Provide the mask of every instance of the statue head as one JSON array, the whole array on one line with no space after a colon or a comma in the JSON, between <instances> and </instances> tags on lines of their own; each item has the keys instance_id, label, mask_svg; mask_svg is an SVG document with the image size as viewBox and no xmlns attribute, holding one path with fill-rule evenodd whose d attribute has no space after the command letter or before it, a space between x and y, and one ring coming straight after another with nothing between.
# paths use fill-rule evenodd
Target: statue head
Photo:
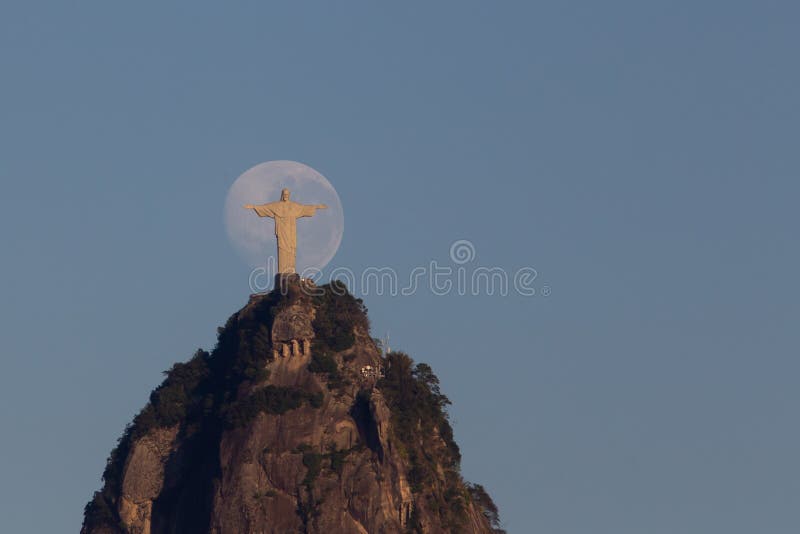
<instances>
[{"instance_id":1,"label":"statue head","mask_svg":"<svg viewBox=\"0 0 800 534\"><path fill-rule=\"evenodd\" d=\"M281 201L289 201L290 197L290 193L289 189L285 188L283 188L281 194Z\"/></svg>"}]
</instances>

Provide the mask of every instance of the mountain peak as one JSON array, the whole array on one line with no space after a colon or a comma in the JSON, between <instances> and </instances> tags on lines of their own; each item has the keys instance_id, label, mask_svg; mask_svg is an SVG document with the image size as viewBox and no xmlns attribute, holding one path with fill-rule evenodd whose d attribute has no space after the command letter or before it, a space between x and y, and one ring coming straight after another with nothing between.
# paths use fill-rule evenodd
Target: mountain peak
<instances>
[{"instance_id":1,"label":"mountain peak","mask_svg":"<svg viewBox=\"0 0 800 534\"><path fill-rule=\"evenodd\" d=\"M217 347L210 353L199 349L188 362L175 364L142 410L128 426L108 460L103 477L104 485L86 506L82 534L187 532L238 533L264 533L499 532L497 510L482 486L465 483L459 472L460 456L446 412L448 401L430 367L398 352L384 354L370 336L366 307L340 283L318 286L294 279L279 291L254 296L219 329Z\"/></svg>"}]
</instances>

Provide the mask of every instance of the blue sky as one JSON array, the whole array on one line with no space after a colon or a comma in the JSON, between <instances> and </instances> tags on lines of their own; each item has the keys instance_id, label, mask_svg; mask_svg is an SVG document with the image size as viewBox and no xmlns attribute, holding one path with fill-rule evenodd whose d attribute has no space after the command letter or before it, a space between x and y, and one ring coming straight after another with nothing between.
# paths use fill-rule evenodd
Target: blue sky
<instances>
[{"instance_id":1,"label":"blue sky","mask_svg":"<svg viewBox=\"0 0 800 534\"><path fill-rule=\"evenodd\" d=\"M796 533L800 527L800 449L798 364L800 301L797 200L800 193L798 7L794 2L395 2L318 2L66 3L6 1L0 8L0 204L2 365L0 376L0 515L8 532L75 532L114 442L172 363L214 344L215 329L247 300L249 271L226 240L222 212L225 194L239 173L264 160L302 161L324 174L338 190L345 212L345 237L331 267L389 266L406 273L433 260L447 262L451 243L467 238L477 250L471 266L534 267L551 296L432 295L366 297L376 336L391 332L392 346L432 365L450 399L465 477L489 488L510 533Z\"/></svg>"}]
</instances>

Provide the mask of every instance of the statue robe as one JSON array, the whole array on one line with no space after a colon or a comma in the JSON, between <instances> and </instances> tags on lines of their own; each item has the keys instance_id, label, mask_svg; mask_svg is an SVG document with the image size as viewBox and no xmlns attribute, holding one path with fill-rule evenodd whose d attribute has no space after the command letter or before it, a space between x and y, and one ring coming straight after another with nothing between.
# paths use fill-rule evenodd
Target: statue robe
<instances>
[{"instance_id":1,"label":"statue robe","mask_svg":"<svg viewBox=\"0 0 800 534\"><path fill-rule=\"evenodd\" d=\"M275 222L275 233L278 244L278 273L296 273L296 219L300 217L312 217L317 210L316 206L300 204L292 201L278 201L253 207L259 216L273 218Z\"/></svg>"}]
</instances>

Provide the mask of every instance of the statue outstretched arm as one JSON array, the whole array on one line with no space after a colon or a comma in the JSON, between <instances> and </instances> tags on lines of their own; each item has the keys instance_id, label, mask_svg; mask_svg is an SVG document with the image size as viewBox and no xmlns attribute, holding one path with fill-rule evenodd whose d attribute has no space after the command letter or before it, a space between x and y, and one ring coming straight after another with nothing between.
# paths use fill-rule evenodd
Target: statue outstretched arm
<instances>
[{"instance_id":1,"label":"statue outstretched arm","mask_svg":"<svg viewBox=\"0 0 800 534\"><path fill-rule=\"evenodd\" d=\"M295 211L297 217L310 217L314 215L317 209L325 209L328 207L323 204L310 205L296 204L296 213Z\"/></svg>"},{"instance_id":2,"label":"statue outstretched arm","mask_svg":"<svg viewBox=\"0 0 800 534\"><path fill-rule=\"evenodd\" d=\"M269 206L269 204L263 205L257 205L247 204L242 207L245 209L252 209L261 217L275 217L275 213L273 211Z\"/></svg>"}]
</instances>

